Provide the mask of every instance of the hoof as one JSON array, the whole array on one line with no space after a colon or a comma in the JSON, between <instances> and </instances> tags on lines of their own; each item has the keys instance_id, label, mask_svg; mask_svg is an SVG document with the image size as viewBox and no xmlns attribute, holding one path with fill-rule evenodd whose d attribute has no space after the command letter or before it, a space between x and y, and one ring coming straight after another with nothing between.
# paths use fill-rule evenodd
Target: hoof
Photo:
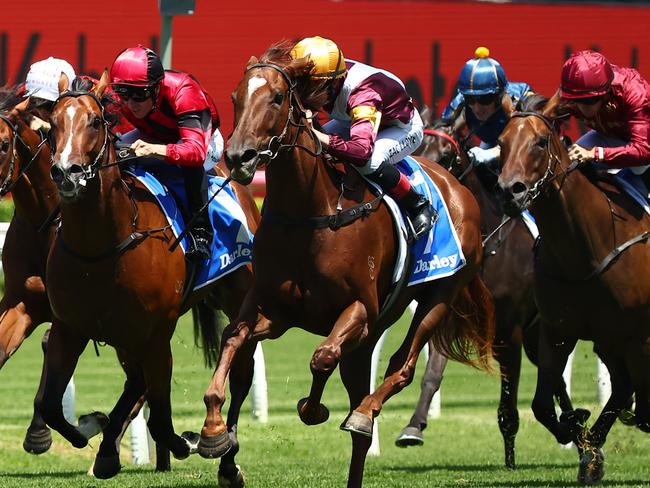
<instances>
[{"instance_id":1,"label":"hoof","mask_svg":"<svg viewBox=\"0 0 650 488\"><path fill-rule=\"evenodd\" d=\"M304 406L308 399L304 398L298 402L297 407L298 412L299 416L303 423L307 425L317 425L323 423L327 421L329 417L329 411L327 407L323 404L319 404L316 412L314 413L304 410Z\"/></svg>"},{"instance_id":2,"label":"hoof","mask_svg":"<svg viewBox=\"0 0 650 488\"><path fill-rule=\"evenodd\" d=\"M94 476L99 479L109 479L113 477L119 473L121 469L121 463L120 465L119 455L114 455L116 456L102 457L97 456L94 463L92 470Z\"/></svg>"},{"instance_id":3,"label":"hoof","mask_svg":"<svg viewBox=\"0 0 650 488\"><path fill-rule=\"evenodd\" d=\"M636 417L633 411L629 409L622 409L617 418L621 421L620 422L627 426L635 426L636 424Z\"/></svg>"},{"instance_id":4,"label":"hoof","mask_svg":"<svg viewBox=\"0 0 650 488\"><path fill-rule=\"evenodd\" d=\"M181 438L186 442L189 448L189 455L194 454L198 452L198 445L200 441L200 435L197 433L189 431L186 431L181 434Z\"/></svg>"},{"instance_id":5,"label":"hoof","mask_svg":"<svg viewBox=\"0 0 650 488\"><path fill-rule=\"evenodd\" d=\"M220 469L218 473L218 484L219 488L241 488L245 486L245 478L242 470L239 465L236 465L234 470L231 468L223 471Z\"/></svg>"},{"instance_id":6,"label":"hoof","mask_svg":"<svg viewBox=\"0 0 650 488\"><path fill-rule=\"evenodd\" d=\"M411 446L422 446L424 442L422 432L418 427L406 426L402 431L395 441L395 445L403 448Z\"/></svg>"},{"instance_id":7,"label":"hoof","mask_svg":"<svg viewBox=\"0 0 650 488\"><path fill-rule=\"evenodd\" d=\"M341 425L339 429L346 431L359 434L371 438L373 429L373 421L363 414L353 411Z\"/></svg>"},{"instance_id":8,"label":"hoof","mask_svg":"<svg viewBox=\"0 0 650 488\"><path fill-rule=\"evenodd\" d=\"M223 456L230 450L231 446L229 435L227 431L225 431L220 434L208 437L201 436L198 445L198 452L201 457L208 458L218 458Z\"/></svg>"},{"instance_id":9,"label":"hoof","mask_svg":"<svg viewBox=\"0 0 650 488\"><path fill-rule=\"evenodd\" d=\"M52 438L50 429L46 427L42 429L34 430L28 429L23 444L23 448L26 452L39 455L48 451L52 444Z\"/></svg>"},{"instance_id":10,"label":"hoof","mask_svg":"<svg viewBox=\"0 0 650 488\"><path fill-rule=\"evenodd\" d=\"M604 455L601 448L589 449L582 454L580 461L578 477L578 484L593 485L599 483L602 479L604 475Z\"/></svg>"},{"instance_id":11,"label":"hoof","mask_svg":"<svg viewBox=\"0 0 650 488\"><path fill-rule=\"evenodd\" d=\"M109 418L104 413L98 412L93 412L79 417L78 428L79 432L88 440L102 432L109 422Z\"/></svg>"}]
</instances>

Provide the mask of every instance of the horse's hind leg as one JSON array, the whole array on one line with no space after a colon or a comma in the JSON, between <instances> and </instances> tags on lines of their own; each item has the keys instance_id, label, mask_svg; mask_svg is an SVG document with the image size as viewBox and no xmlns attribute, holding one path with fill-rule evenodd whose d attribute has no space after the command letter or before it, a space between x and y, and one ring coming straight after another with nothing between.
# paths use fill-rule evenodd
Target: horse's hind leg
<instances>
[{"instance_id":1,"label":"horse's hind leg","mask_svg":"<svg viewBox=\"0 0 650 488\"><path fill-rule=\"evenodd\" d=\"M422 378L421 391L417 405L408 425L402 431L394 443L399 447L406 447L416 445L422 445L424 442L422 432L427 426L427 419L428 413L433 396L439 390L443 377L443 373L447 363L447 358L436 350L433 345L432 341L428 341L429 354L429 358Z\"/></svg>"},{"instance_id":2,"label":"horse's hind leg","mask_svg":"<svg viewBox=\"0 0 650 488\"><path fill-rule=\"evenodd\" d=\"M186 459L190 453L189 443L174 432L171 414L171 389L172 357L169 337L163 332L172 329L163 325L154 329L160 331L146 347L146 351L142 351L140 362L144 376L150 410L148 425L152 437L157 443L161 443L169 449L176 459Z\"/></svg>"},{"instance_id":3,"label":"horse's hind leg","mask_svg":"<svg viewBox=\"0 0 650 488\"><path fill-rule=\"evenodd\" d=\"M313 378L309 396L299 401L298 406L298 412L301 419L306 425L315 425L325 422L329 416L329 411L320 401L327 381L338 364L342 355L356 348L367 337L367 313L364 305L357 301L347 307L339 317L327 338L318 346L311 359L310 366Z\"/></svg>"},{"instance_id":4,"label":"horse's hind leg","mask_svg":"<svg viewBox=\"0 0 650 488\"><path fill-rule=\"evenodd\" d=\"M145 391L145 385L142 370L126 357L123 352L118 351L118 357L127 376L123 391L118 401L109 415L109 422L103 430L103 438L98 451L93 468L93 474L99 479L107 479L116 475L121 469L119 458L119 442L126 428L130 422L130 415L134 407L139 401Z\"/></svg>"},{"instance_id":5,"label":"horse's hind leg","mask_svg":"<svg viewBox=\"0 0 650 488\"><path fill-rule=\"evenodd\" d=\"M350 404L350 411L352 412L369 392L370 374L370 365L372 349L367 347L363 347L354 354L344 356L341 360L340 365L340 373L342 381L348 393ZM351 432L352 446L352 453L347 484L348 488L360 488L362 485L365 462L367 454L371 444L371 439L365 435L354 432Z\"/></svg>"},{"instance_id":6,"label":"horse's hind leg","mask_svg":"<svg viewBox=\"0 0 650 488\"><path fill-rule=\"evenodd\" d=\"M43 392L42 396L36 396L35 407L41 414L46 423L69 441L74 447L81 448L86 446L88 442L88 437L64 418L62 407L62 397L73 373L79 358L89 339L75 332L72 328L62 324L55 320L51 329L48 344L45 367L41 378L42 386L38 390Z\"/></svg>"},{"instance_id":7,"label":"horse's hind leg","mask_svg":"<svg viewBox=\"0 0 650 488\"><path fill-rule=\"evenodd\" d=\"M634 419L638 428L644 432L650 433L650 339L647 338L639 343L634 343L629 345L626 350L625 361L633 383L635 402L636 402ZM629 398L626 404L626 408L629 403Z\"/></svg>"}]
</instances>

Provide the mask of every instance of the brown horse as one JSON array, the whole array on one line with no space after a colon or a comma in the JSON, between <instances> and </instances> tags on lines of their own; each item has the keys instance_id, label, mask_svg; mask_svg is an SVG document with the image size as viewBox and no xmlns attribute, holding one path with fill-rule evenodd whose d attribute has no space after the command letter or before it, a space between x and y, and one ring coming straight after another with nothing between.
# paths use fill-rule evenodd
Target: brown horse
<instances>
[{"instance_id":1,"label":"brown horse","mask_svg":"<svg viewBox=\"0 0 650 488\"><path fill-rule=\"evenodd\" d=\"M477 199L481 210L481 229L484 236L488 236L484 243L486 251L481 267L481 276L492 294L496 313L496 330L494 344L494 355L499 363L501 372L501 394L497 414L498 422L504 441L506 467L515 468L515 440L519 425L517 402L521 363L521 343L532 363L537 364L537 343L538 339L537 312L533 294L533 253L534 239L521 219L514 219L496 232L505 218L495 190L496 177L487 167L475 167L469 159L466 146L469 137L462 112L447 123L439 122L425 129L425 138L417 153L446 167L466 185ZM424 441L422 432L427 425L427 415L433 395L438 391L447 362L443 356L429 343L429 359L422 381L421 394L413 416L395 441L398 446L421 445ZM562 411L567 412L573 410L563 379L556 392L556 397Z\"/></svg>"},{"instance_id":2,"label":"brown horse","mask_svg":"<svg viewBox=\"0 0 650 488\"><path fill-rule=\"evenodd\" d=\"M50 177L50 147L38 133L32 130L27 123L29 101L15 95L13 90L2 90L0 106L0 198L11 192L15 208L15 213L8 230L2 251L3 267L5 282L5 293L0 302L0 369L18 349L24 340L42 323L51 321L51 313L45 290L44 278L47 255L54 236L54 225L44 225L59 203L58 191ZM34 410L34 415L27 431L24 447L27 451L38 454L48 450L52 441L50 432L38 412Z\"/></svg>"},{"instance_id":3,"label":"brown horse","mask_svg":"<svg viewBox=\"0 0 650 488\"><path fill-rule=\"evenodd\" d=\"M77 447L85 447L88 438L63 418L60 398L81 353L89 340L104 342L116 348L127 374L125 389L113 410L95 461L94 474L102 479L114 476L120 469L116 441L135 403L145 392L150 408L149 429L155 441L169 449L176 458L186 458L190 453L189 442L174 433L171 419L170 386L172 367L170 342L178 317L191 306L205 300L234 318L252 282L252 273L248 267L240 267L209 286L192 293L183 301L187 273L185 259L180 249L170 250L172 235L165 216L154 197L143 185L120 170L100 99L110 81L106 72L91 92L69 92L64 84L60 86L61 96L52 110L50 137L54 144L52 175L61 196L61 225L48 259L46 279L48 294L54 317L49 343L44 380L44 392L37 405L47 423ZM233 372L233 383L249 386L252 379L252 358ZM258 217L250 192L244 206L250 228L254 231ZM234 463L235 448L222 463L220 473L225 470L236 480L241 477ZM216 335L207 336L203 330L204 353L214 354ZM236 398L235 410L242 406Z\"/></svg>"},{"instance_id":4,"label":"brown horse","mask_svg":"<svg viewBox=\"0 0 650 488\"><path fill-rule=\"evenodd\" d=\"M534 284L536 298L541 316L537 386L533 403L534 415L562 444L573 440L582 452L578 477L580 482L593 483L602 479L604 460L601 449L619 411L627 405L633 392L636 399L636 424L643 432L650 432L650 281L644 271L650 268L650 250L647 245L650 217L606 175L599 175L591 168L577 171L577 164L571 163L555 129L559 98L555 96L550 102L534 100L520 112L515 112L500 138L502 167L499 183L503 193L505 211L512 216L529 206L540 228L541 240L536 252ZM588 428L573 418L557 418L551 397L558 384L569 353L578 339L593 341L595 350L609 369L613 393L593 426Z\"/></svg>"},{"instance_id":5,"label":"brown horse","mask_svg":"<svg viewBox=\"0 0 650 488\"><path fill-rule=\"evenodd\" d=\"M340 428L351 432L353 449L347 486L361 486L365 459L371 440L373 422L386 400L411 383L419 351L432 336L437 347L451 358L486 367L491 347L493 321L490 297L477 273L482 252L478 206L470 193L442 168L422 160L423 167L440 188L449 206L468 264L453 276L402 290L388 311L381 310L390 291L397 244L391 216L385 205L371 193L356 172L325 158L307 123L304 107L314 110L318 107L319 88L310 84L308 77L312 64L304 60L290 60L290 45L280 44L269 49L259 61L253 57L232 96L235 107L235 127L224 156L234 179L248 185L259 165L266 164L267 191L262 220L254 244L255 287L249 293L237 319L226 329L217 371L205 399L211 410L202 429L199 453L207 457L217 457L229 447L221 410L225 400L225 379L241 347L265 338L276 338L295 325L326 338L314 352L310 365L313 379L310 395L298 402L298 415L309 426L326 421L330 413L320 402L327 381L337 365L350 400L350 414ZM369 396L370 361L373 348L381 333L399 318L413 298L420 303L405 340L390 362L384 383ZM265 328L254 324L259 309L272 321ZM478 352L478 360L471 360L472 352Z\"/></svg>"}]
</instances>

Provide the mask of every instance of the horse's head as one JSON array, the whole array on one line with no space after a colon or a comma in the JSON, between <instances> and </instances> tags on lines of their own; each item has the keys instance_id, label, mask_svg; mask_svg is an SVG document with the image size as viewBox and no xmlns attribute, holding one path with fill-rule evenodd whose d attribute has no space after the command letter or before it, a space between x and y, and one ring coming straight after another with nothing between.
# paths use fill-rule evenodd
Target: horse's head
<instances>
[{"instance_id":1,"label":"horse's head","mask_svg":"<svg viewBox=\"0 0 650 488\"><path fill-rule=\"evenodd\" d=\"M67 76L63 75L59 84L59 98L52 108L50 137L53 165L50 173L63 199L74 200L79 198L89 181L96 176L100 165L109 152L109 131L100 100L109 83L109 74L105 71L99 82L89 91L69 91Z\"/></svg>"},{"instance_id":2,"label":"horse's head","mask_svg":"<svg viewBox=\"0 0 650 488\"><path fill-rule=\"evenodd\" d=\"M501 148L501 173L499 179L499 185L505 213L512 216L517 215L529 206L534 199L553 182L555 171L567 163L563 160L566 154L557 136L555 123L558 101L555 97L547 102L545 98L538 96L522 106L522 111L512 113L511 118L502 133L499 140Z\"/></svg>"},{"instance_id":3,"label":"horse's head","mask_svg":"<svg viewBox=\"0 0 650 488\"><path fill-rule=\"evenodd\" d=\"M249 60L244 76L231 96L234 106L234 130L228 141L224 155L226 163L234 180L244 184L250 183L258 166L272 161L281 150L292 147L297 137L292 129L303 127L299 122L303 115L297 92L302 89L302 80L306 79L314 64L304 59L292 60L289 54L290 49L281 47L271 48L260 60L254 57Z\"/></svg>"},{"instance_id":4,"label":"horse's head","mask_svg":"<svg viewBox=\"0 0 650 488\"><path fill-rule=\"evenodd\" d=\"M29 98L19 102L20 99L11 95L11 93L7 92L7 98L0 103L0 197L6 195L13 187L21 174L21 149L28 148L27 144L20 135L21 130L20 125L23 124L21 117L25 112L29 104Z\"/></svg>"}]
</instances>

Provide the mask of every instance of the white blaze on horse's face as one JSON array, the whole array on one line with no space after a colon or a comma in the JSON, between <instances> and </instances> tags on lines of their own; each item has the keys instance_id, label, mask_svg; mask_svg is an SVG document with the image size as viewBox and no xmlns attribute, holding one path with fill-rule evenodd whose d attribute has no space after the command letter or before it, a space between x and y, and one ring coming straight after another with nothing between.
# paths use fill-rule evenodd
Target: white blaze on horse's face
<instances>
[{"instance_id":1,"label":"white blaze on horse's face","mask_svg":"<svg viewBox=\"0 0 650 488\"><path fill-rule=\"evenodd\" d=\"M73 150L73 139L74 131L70 130L68 136L68 138L65 144L63 149L60 154L58 162L64 169L70 166L69 160ZM68 106L65 112L69 119L70 128L72 126L76 112L76 108L72 106Z\"/></svg>"},{"instance_id":2,"label":"white blaze on horse's face","mask_svg":"<svg viewBox=\"0 0 650 488\"><path fill-rule=\"evenodd\" d=\"M254 76L249 79L248 84L248 99L250 99L254 92L258 89L266 84L267 84L267 80L265 78L258 76Z\"/></svg>"}]
</instances>

